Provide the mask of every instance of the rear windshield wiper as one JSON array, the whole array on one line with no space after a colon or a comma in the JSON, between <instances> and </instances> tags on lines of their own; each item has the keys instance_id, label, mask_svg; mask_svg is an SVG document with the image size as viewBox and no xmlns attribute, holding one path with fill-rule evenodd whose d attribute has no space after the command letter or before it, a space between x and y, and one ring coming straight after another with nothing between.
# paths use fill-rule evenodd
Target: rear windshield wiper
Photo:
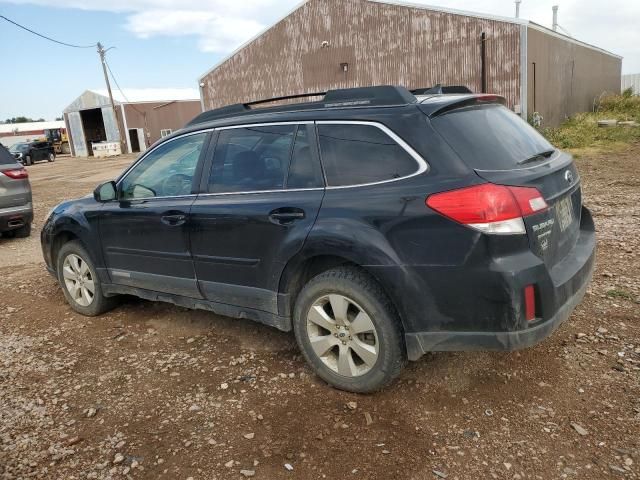
<instances>
[{"instance_id":1,"label":"rear windshield wiper","mask_svg":"<svg viewBox=\"0 0 640 480\"><path fill-rule=\"evenodd\" d=\"M529 163L543 159L547 159L551 157L555 151L556 150L545 150L547 151L540 152L526 159L522 160L517 163L517 165L521 165Z\"/></svg>"}]
</instances>

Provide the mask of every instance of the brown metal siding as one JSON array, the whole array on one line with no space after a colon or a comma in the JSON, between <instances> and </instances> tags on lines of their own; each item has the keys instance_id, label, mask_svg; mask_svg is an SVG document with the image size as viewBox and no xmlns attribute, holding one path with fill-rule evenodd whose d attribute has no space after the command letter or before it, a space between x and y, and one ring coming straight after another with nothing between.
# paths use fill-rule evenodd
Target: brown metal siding
<instances>
[{"instance_id":1,"label":"brown metal siding","mask_svg":"<svg viewBox=\"0 0 640 480\"><path fill-rule=\"evenodd\" d=\"M127 124L127 129L142 128L145 130L145 137L149 146L159 139L161 129L170 129L174 131L184 127L186 124L201 112L201 105L199 101L173 101L175 102L125 104L124 106Z\"/></svg>"},{"instance_id":2,"label":"brown metal siding","mask_svg":"<svg viewBox=\"0 0 640 480\"><path fill-rule=\"evenodd\" d=\"M487 33L487 90L506 96L510 107L520 103L520 25L399 5L382 4L365 0L311 0L207 75L202 79L205 108L210 109L225 105L278 96L337 88L381 84L399 84L412 88L432 86L438 83L466 85L478 93L481 89L481 33ZM348 63L348 73L342 70L341 63ZM321 48L324 41L329 42L329 48Z\"/></svg>"},{"instance_id":3,"label":"brown metal siding","mask_svg":"<svg viewBox=\"0 0 640 480\"><path fill-rule=\"evenodd\" d=\"M576 113L592 111L594 103L604 92L619 93L621 81L621 59L601 51L574 43L536 29L529 27L527 45L527 99L529 115L536 111L544 117L543 126L557 126L566 118Z\"/></svg>"}]
</instances>

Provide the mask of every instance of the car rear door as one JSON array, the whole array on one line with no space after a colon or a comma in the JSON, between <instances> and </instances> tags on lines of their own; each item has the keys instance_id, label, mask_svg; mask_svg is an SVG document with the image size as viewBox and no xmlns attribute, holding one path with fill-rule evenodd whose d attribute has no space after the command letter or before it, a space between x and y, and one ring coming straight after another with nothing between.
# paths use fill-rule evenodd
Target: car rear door
<instances>
[{"instance_id":1,"label":"car rear door","mask_svg":"<svg viewBox=\"0 0 640 480\"><path fill-rule=\"evenodd\" d=\"M201 191L191 210L192 231L191 244L198 283L205 298L211 301L277 313L277 290L280 276L288 260L300 250L316 219L324 194L324 183L318 156L313 124L254 125L220 129L212 157L210 174L204 176Z\"/></svg>"}]
</instances>

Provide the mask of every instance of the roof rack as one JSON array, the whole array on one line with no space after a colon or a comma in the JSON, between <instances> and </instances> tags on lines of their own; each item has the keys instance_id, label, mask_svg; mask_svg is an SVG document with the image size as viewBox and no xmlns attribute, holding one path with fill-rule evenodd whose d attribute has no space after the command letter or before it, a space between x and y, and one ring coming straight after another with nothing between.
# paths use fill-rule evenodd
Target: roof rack
<instances>
[{"instance_id":1,"label":"roof rack","mask_svg":"<svg viewBox=\"0 0 640 480\"><path fill-rule=\"evenodd\" d=\"M440 84L435 85L435 86L427 88L422 88L411 90L411 93L415 95L425 95L448 94L469 94L473 93L468 87L460 85L447 86L443 86Z\"/></svg>"},{"instance_id":2,"label":"roof rack","mask_svg":"<svg viewBox=\"0 0 640 480\"><path fill-rule=\"evenodd\" d=\"M194 118L187 126L198 124L222 118L254 113L300 110L322 107L327 108L334 108L360 106L378 106L403 105L416 102L417 100L413 93L401 86L374 86L332 90L325 92L321 92L291 95L266 99L231 105L205 112ZM281 105L257 109L251 108L257 105L302 98L317 97L325 97L321 100L302 103Z\"/></svg>"}]
</instances>

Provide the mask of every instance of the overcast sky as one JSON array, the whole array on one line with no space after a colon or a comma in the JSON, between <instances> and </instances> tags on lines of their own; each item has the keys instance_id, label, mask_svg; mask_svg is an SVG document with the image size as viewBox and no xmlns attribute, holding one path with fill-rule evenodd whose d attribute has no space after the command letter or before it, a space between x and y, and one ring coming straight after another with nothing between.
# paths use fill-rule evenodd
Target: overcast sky
<instances>
[{"instance_id":1,"label":"overcast sky","mask_svg":"<svg viewBox=\"0 0 640 480\"><path fill-rule=\"evenodd\" d=\"M168 87L195 87L197 78L225 55L287 13L298 4L299 0L54 0L0 0L0 13L35 30L71 43L92 44L99 40L108 46L117 46L109 54L109 62L122 88ZM4 67L0 83L0 119L18 115L52 118L61 114L62 109L87 88L103 88L104 81L95 50L68 49L40 39L5 22L0 22L0 58ZM553 4L559 4L559 24L574 37L624 56L623 73L640 73L640 0L523 0L520 16L550 27ZM513 0L414 0L413 2L512 17L515 8Z\"/></svg>"}]
</instances>

